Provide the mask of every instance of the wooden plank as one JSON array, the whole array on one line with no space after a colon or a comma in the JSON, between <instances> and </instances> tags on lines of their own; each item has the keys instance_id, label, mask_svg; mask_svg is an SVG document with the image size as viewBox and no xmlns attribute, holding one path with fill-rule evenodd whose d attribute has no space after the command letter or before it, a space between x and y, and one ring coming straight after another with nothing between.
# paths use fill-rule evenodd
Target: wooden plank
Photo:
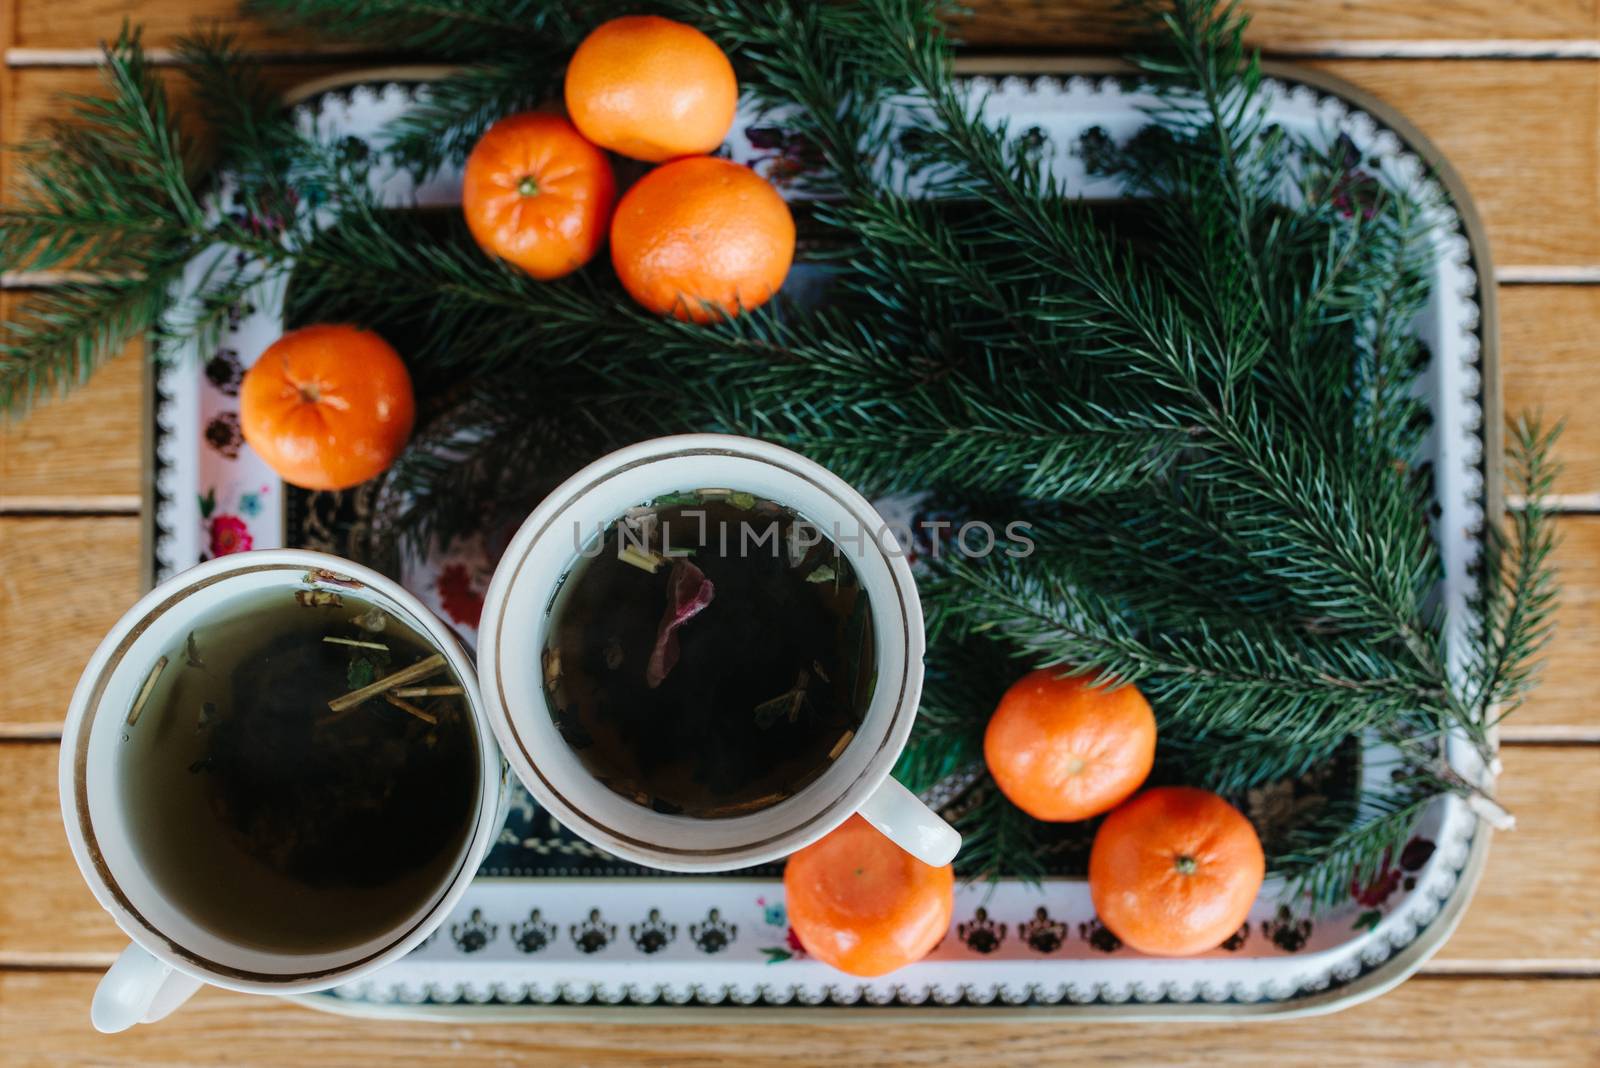
<instances>
[{"instance_id":1,"label":"wooden plank","mask_svg":"<svg viewBox=\"0 0 1600 1068\"><path fill-rule=\"evenodd\" d=\"M1497 232L1496 252L1503 264L1510 252L1573 259L1595 255L1595 200L1591 192L1596 124L1593 120L1596 93L1591 91L1576 99L1567 91L1600 71L1594 64L1343 64L1325 66L1398 101L1428 119L1424 126L1465 170ZM1590 325L1600 313L1600 288L1539 286L1504 288L1504 377L1509 412L1540 405L1552 418L1577 413L1594 365L1587 348ZM21 105L5 111L0 127L6 140L16 140L45 117L60 113L52 97L59 91L94 91L98 78L92 71L12 71L22 90ZM1558 492L1577 495L1600 493L1600 430L1592 420L1573 418L1562 450L1570 465ZM328 70L327 66L274 68L273 77L285 86ZM125 477L136 451L129 448L103 476L126 494ZM1525 131L1511 136L1541 140L1543 144L1505 145L1496 139L1506 129ZM1515 99L1488 95L1508 88L1492 79L1517 74ZM94 435L133 428L123 415L114 426L95 426ZM1415 93L1424 90L1434 95L1418 103ZM1549 69L1562 74L1551 81L1541 73Z\"/></svg>"},{"instance_id":2,"label":"wooden plank","mask_svg":"<svg viewBox=\"0 0 1600 1068\"><path fill-rule=\"evenodd\" d=\"M1600 855L1600 747L1510 747L1502 753L1505 766L1496 794L1517 819L1516 828L1493 837L1487 869L1459 927L1428 968L1444 970L1495 970L1514 960L1541 965L1557 962L1600 973ZM1584 845L1572 840L1573 833L1582 836Z\"/></svg>"},{"instance_id":3,"label":"wooden plank","mask_svg":"<svg viewBox=\"0 0 1600 1068\"><path fill-rule=\"evenodd\" d=\"M1460 929L1440 953L1441 966L1449 970L1491 970L1529 966L1567 971L1600 972L1600 928L1592 921L1600 912L1600 747L1527 747L1508 752L1501 794L1520 822L1517 830L1496 836L1486 875ZM57 746L49 743L0 743L0 779L10 800L0 808L0 963L43 965L108 962L123 940L81 882L61 829L56 782Z\"/></svg>"},{"instance_id":4,"label":"wooden plank","mask_svg":"<svg viewBox=\"0 0 1600 1068\"><path fill-rule=\"evenodd\" d=\"M134 346L127 357L110 363L90 388L62 402L47 403L24 421L0 427L0 511L20 507L51 507L66 510L73 499L109 496L118 500L98 503L95 510L126 507L139 492L139 362L142 356ZM1600 421L1584 418L1586 396L1600 363L1591 340L1600 318L1600 286L1501 286L1499 292L1501 315L1501 361L1505 411L1513 417L1520 413L1541 413L1547 420L1567 422L1557 453L1565 468L1555 490L1563 498L1591 510L1600 498ZM8 313L18 295L0 293L0 314Z\"/></svg>"},{"instance_id":5,"label":"wooden plank","mask_svg":"<svg viewBox=\"0 0 1600 1068\"><path fill-rule=\"evenodd\" d=\"M0 742L0 776L6 800L0 820L6 842L0 849L6 859L0 867L0 966L26 960L33 964L106 963L126 940L86 887L70 854L61 821L56 774L59 746L46 742Z\"/></svg>"},{"instance_id":6,"label":"wooden plank","mask_svg":"<svg viewBox=\"0 0 1600 1068\"><path fill-rule=\"evenodd\" d=\"M1506 48L1515 41L1544 42L1582 40L1596 36L1596 12L1593 3L1582 0L1505 4L1496 0L1457 0L1445 5L1422 0L1344 0L1336 5L1312 0L1252 0L1242 6L1252 17L1249 39L1256 47L1284 54L1340 52L1369 42L1386 50L1404 51L1407 44L1426 42L1448 47L1474 41ZM969 25L956 24L962 39L975 45L1014 48L1116 46L1127 39L1116 28L1117 0L968 0L975 14Z\"/></svg>"},{"instance_id":7,"label":"wooden plank","mask_svg":"<svg viewBox=\"0 0 1600 1068\"><path fill-rule=\"evenodd\" d=\"M1377 1063L1525 1068L1593 1064L1600 1053L1600 982L1550 980L1416 979L1377 999L1337 1015L1298 1021L1154 1026L1122 1023L970 1023L933 1027L924 1022L874 1020L870 1009L856 1023L819 1022L797 1013L794 1023L708 1025L694 1022L694 1009L657 1010L653 1021L621 1026L598 1022L422 1023L344 1018L262 998L207 989L167 1020L112 1036L96 1035L89 1026L87 1007L97 977L74 973L8 973L0 978L0 1042L16 1068L62 1068L113 1063L125 1067L220 1062L244 1068L300 1063L311 1050L320 1066L513 1064L692 1065L848 1064L862 1068L911 1064L967 1068L979 1047L986 1066L1058 1064L1068 1049L1075 1060L1125 1064L1276 1066L1299 1063L1366 1068Z\"/></svg>"},{"instance_id":8,"label":"wooden plank","mask_svg":"<svg viewBox=\"0 0 1600 1068\"><path fill-rule=\"evenodd\" d=\"M7 576L0 602L0 632L9 635L16 653L0 671L0 725L25 725L29 731L53 731L59 723L74 680L95 643L138 594L138 521L132 518L38 518L0 517L0 563ZM1558 520L1562 541L1556 557L1563 580L1564 596L1542 686L1505 724L1506 739L1557 737L1540 733L1550 727L1592 731L1600 727L1593 700L1600 665L1600 516L1565 516Z\"/></svg>"},{"instance_id":9,"label":"wooden plank","mask_svg":"<svg viewBox=\"0 0 1600 1068\"><path fill-rule=\"evenodd\" d=\"M105 95L105 83L97 70L90 68L6 70L2 75L8 83L11 104L0 116L0 142L13 145L37 136L46 120L65 117L68 113L59 96L64 93ZM180 130L191 139L201 127L189 81L174 71L164 72L172 113L179 117ZM270 66L262 78L269 87L282 90L342 69L342 63L327 61ZM18 176L16 152L0 154L0 203L11 196Z\"/></svg>"},{"instance_id":10,"label":"wooden plank","mask_svg":"<svg viewBox=\"0 0 1600 1068\"><path fill-rule=\"evenodd\" d=\"M1497 264L1519 269L1527 265L1568 268L1600 266L1600 203L1592 177L1600 167L1600 63L1588 61L1473 61L1318 61L1314 66L1348 79L1393 104L1412 117L1462 173L1484 216ZM61 113L54 96L60 91L95 91L99 80L93 71L81 69L26 69L11 71L15 104L0 122L5 140L15 141L45 117ZM287 87L333 67L292 65L269 68L273 82ZM175 79L175 110L184 115L189 97L181 79Z\"/></svg>"},{"instance_id":11,"label":"wooden plank","mask_svg":"<svg viewBox=\"0 0 1600 1068\"><path fill-rule=\"evenodd\" d=\"M97 48L102 41L115 38L124 20L135 26L142 26L147 47L169 47L182 37L212 26L235 35L241 45L265 52L302 53L317 46L305 34L275 29L262 20L242 16L240 0L59 0L18 0L13 48L47 50Z\"/></svg>"},{"instance_id":12,"label":"wooden plank","mask_svg":"<svg viewBox=\"0 0 1600 1068\"><path fill-rule=\"evenodd\" d=\"M1287 52L1321 52L1365 41L1386 45L1416 42L1539 43L1585 40L1597 35L1595 5L1589 0L1525 0L1511 5L1499 0L1458 0L1446 5L1424 0L1348 0L1334 5L1315 0L1252 0L1252 41L1260 47ZM20 0L14 46L34 50L85 48L115 33L123 18L144 26L148 43L164 47L199 23L216 24L236 33L243 44L263 51L301 53L324 45L302 33L272 28L264 21L240 16L237 0L190 0L182 4L164 0ZM1120 39L1116 17L1119 0L967 0L975 17L957 23L959 36L971 44L991 47L1052 48L1116 45Z\"/></svg>"},{"instance_id":13,"label":"wooden plank","mask_svg":"<svg viewBox=\"0 0 1600 1068\"><path fill-rule=\"evenodd\" d=\"M1561 596L1554 636L1546 652L1544 673L1539 685L1522 708L1506 721L1504 735L1514 738L1526 728L1560 726L1600 732L1600 718L1595 695L1600 686L1600 516L1570 516L1561 518L1558 529L1561 541L1555 555L1561 583Z\"/></svg>"},{"instance_id":14,"label":"wooden plank","mask_svg":"<svg viewBox=\"0 0 1600 1068\"><path fill-rule=\"evenodd\" d=\"M1556 454L1565 466L1554 493L1574 500L1600 495L1600 421L1586 416L1590 408L1587 399L1600 375L1600 351L1593 342L1600 324L1600 286L1501 286L1499 292L1501 319L1501 363L1504 410L1511 419L1522 413L1540 413L1550 422L1565 420L1565 427Z\"/></svg>"},{"instance_id":15,"label":"wooden plank","mask_svg":"<svg viewBox=\"0 0 1600 1068\"><path fill-rule=\"evenodd\" d=\"M63 398L48 398L25 418L0 424L0 513L33 510L66 510L79 501L91 502L97 511L139 511L142 484L141 437L144 348L136 344L98 371L88 385L75 388ZM10 318L21 294L0 293L0 318Z\"/></svg>"},{"instance_id":16,"label":"wooden plank","mask_svg":"<svg viewBox=\"0 0 1600 1068\"><path fill-rule=\"evenodd\" d=\"M1343 60L1314 62L1310 65L1348 80L1388 102L1413 121L1463 176L1485 221L1496 266L1519 270L1527 265L1591 267L1600 263L1600 203L1594 177L1600 166L1600 64L1588 61L1491 61L1395 62Z\"/></svg>"},{"instance_id":17,"label":"wooden plank","mask_svg":"<svg viewBox=\"0 0 1600 1068\"><path fill-rule=\"evenodd\" d=\"M5 636L7 655L0 664L0 726L57 731L74 685L95 644L140 594L139 553L141 526L137 517L33 517L5 516L0 521L0 634Z\"/></svg>"}]
</instances>

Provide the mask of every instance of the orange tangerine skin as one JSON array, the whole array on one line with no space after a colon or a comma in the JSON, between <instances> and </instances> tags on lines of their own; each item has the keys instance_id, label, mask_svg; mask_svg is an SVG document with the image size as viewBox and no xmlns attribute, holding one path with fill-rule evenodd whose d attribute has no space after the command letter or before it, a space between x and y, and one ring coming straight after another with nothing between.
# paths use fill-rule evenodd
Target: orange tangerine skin
<instances>
[{"instance_id":1,"label":"orange tangerine skin","mask_svg":"<svg viewBox=\"0 0 1600 1068\"><path fill-rule=\"evenodd\" d=\"M738 100L737 78L727 56L707 35L686 24L654 16L625 16L608 21L592 31L576 49L565 74L564 94L568 113L579 130L596 144L630 158L651 162L709 153L724 141L734 121Z\"/></svg>"},{"instance_id":2,"label":"orange tangerine skin","mask_svg":"<svg viewBox=\"0 0 1600 1068\"><path fill-rule=\"evenodd\" d=\"M558 115L530 112L511 115L495 123L475 145L465 165L461 205L472 236L485 251L511 263L538 280L554 279L575 271L591 260L604 242L616 194L614 173L604 153L582 137L570 121Z\"/></svg>"},{"instance_id":3,"label":"orange tangerine skin","mask_svg":"<svg viewBox=\"0 0 1600 1068\"><path fill-rule=\"evenodd\" d=\"M1014 684L1002 698L985 732L985 760L997 785L1011 802L1038 820L1058 822L1083 820L1102 814L1128 798L1144 783L1154 763L1157 724L1148 702L1134 685L1094 686L1088 677L1060 677L1061 667L1033 671Z\"/></svg>"},{"instance_id":4,"label":"orange tangerine skin","mask_svg":"<svg viewBox=\"0 0 1600 1068\"><path fill-rule=\"evenodd\" d=\"M713 157L691 157L658 166L627 191L618 205L611 227L611 256L620 282L637 303L655 312L703 323L765 303L781 287L793 262L796 232L790 208L770 183L746 166Z\"/></svg>"},{"instance_id":5,"label":"orange tangerine skin","mask_svg":"<svg viewBox=\"0 0 1600 1068\"><path fill-rule=\"evenodd\" d=\"M948 931L953 911L953 867L930 867L903 851L858 815L853 815L835 830L789 857L784 873L785 901L790 922L807 953L839 970L861 977L879 976L921 959L937 946Z\"/></svg>"},{"instance_id":6,"label":"orange tangerine skin","mask_svg":"<svg viewBox=\"0 0 1600 1068\"><path fill-rule=\"evenodd\" d=\"M1186 787L1162 787L1148 790L1111 813L1098 830L1090 856L1089 884L1096 913L1108 929L1129 946L1152 955L1187 956L1214 949L1241 928L1261 888L1265 871L1263 850L1253 826L1237 809L1212 792Z\"/></svg>"},{"instance_id":7,"label":"orange tangerine skin","mask_svg":"<svg viewBox=\"0 0 1600 1068\"><path fill-rule=\"evenodd\" d=\"M284 481L311 490L341 490L365 481L385 471L405 445L415 420L412 381L398 353L380 335L351 325L321 324L290 331L267 349L245 375L240 388L240 423L245 440Z\"/></svg>"}]
</instances>

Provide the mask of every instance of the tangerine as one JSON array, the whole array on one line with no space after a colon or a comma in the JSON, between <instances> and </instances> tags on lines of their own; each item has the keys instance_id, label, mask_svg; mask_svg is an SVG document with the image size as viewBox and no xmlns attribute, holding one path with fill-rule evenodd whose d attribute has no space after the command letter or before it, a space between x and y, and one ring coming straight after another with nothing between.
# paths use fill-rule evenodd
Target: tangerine
<instances>
[{"instance_id":1,"label":"tangerine","mask_svg":"<svg viewBox=\"0 0 1600 1068\"><path fill-rule=\"evenodd\" d=\"M407 442L414 422L414 400L411 379L399 354L380 335L351 325L321 324L290 331L266 349L245 375L240 387L240 425L245 440L284 481L311 490L339 490L367 480L386 470Z\"/></svg>"},{"instance_id":2,"label":"tangerine","mask_svg":"<svg viewBox=\"0 0 1600 1068\"><path fill-rule=\"evenodd\" d=\"M582 137L570 121L558 115L529 112L501 118L482 135L467 159L463 177L462 208L471 233L481 248L539 279L553 279L579 269L593 257L603 243L616 194L613 170L604 153Z\"/></svg>"},{"instance_id":3,"label":"tangerine","mask_svg":"<svg viewBox=\"0 0 1600 1068\"><path fill-rule=\"evenodd\" d=\"M1088 677L1062 677L1060 668L1035 670L1016 682L1002 698L987 727L984 740L985 760L998 787L1013 804L1037 819L1048 821L1079 821L1109 811L1141 787L1153 766L1157 728L1150 705L1134 685L1095 686Z\"/></svg>"},{"instance_id":4,"label":"tangerine","mask_svg":"<svg viewBox=\"0 0 1600 1068\"><path fill-rule=\"evenodd\" d=\"M746 166L713 157L692 157L665 164L651 171L622 196L611 226L611 255L623 288L640 304L655 312L703 322L760 306L781 287L794 258L796 229L789 207L771 184Z\"/></svg>"},{"instance_id":5,"label":"tangerine","mask_svg":"<svg viewBox=\"0 0 1600 1068\"><path fill-rule=\"evenodd\" d=\"M859 815L853 815L828 835L791 855L785 867L784 882L787 911L796 934L807 953L844 972L863 977L878 976L924 958L947 933L953 912L953 867L930 867L901 849Z\"/></svg>"},{"instance_id":6,"label":"tangerine","mask_svg":"<svg viewBox=\"0 0 1600 1068\"><path fill-rule=\"evenodd\" d=\"M1216 794L1190 787L1159 787L1147 791L1113 811L1100 826L1092 846L1089 867L1089 885L1095 910L1106 927L1126 944L1147 954L1184 957L1212 949L1237 932L1245 921L1264 880L1264 854L1255 829L1242 813Z\"/></svg>"},{"instance_id":7,"label":"tangerine","mask_svg":"<svg viewBox=\"0 0 1600 1068\"><path fill-rule=\"evenodd\" d=\"M707 153L720 146L734 122L738 98L737 79L727 55L707 36L692 26L656 16L640 15L615 18L597 27L579 44L566 69L564 92L568 112L578 129L592 142L628 157L651 162Z\"/></svg>"}]
</instances>

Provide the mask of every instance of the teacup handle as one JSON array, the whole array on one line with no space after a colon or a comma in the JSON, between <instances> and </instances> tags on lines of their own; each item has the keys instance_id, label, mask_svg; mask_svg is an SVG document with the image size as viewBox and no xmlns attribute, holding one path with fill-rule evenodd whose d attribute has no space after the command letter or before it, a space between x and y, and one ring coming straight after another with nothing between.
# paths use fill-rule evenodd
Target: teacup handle
<instances>
[{"instance_id":1,"label":"teacup handle","mask_svg":"<svg viewBox=\"0 0 1600 1068\"><path fill-rule=\"evenodd\" d=\"M924 863L937 867L952 863L962 843L959 833L893 777L887 778L859 809L859 814L897 845Z\"/></svg>"},{"instance_id":2,"label":"teacup handle","mask_svg":"<svg viewBox=\"0 0 1600 1068\"><path fill-rule=\"evenodd\" d=\"M191 997L203 984L201 980L178 970L158 959L137 944L130 944L102 978L96 989L91 1006L91 1021L96 1029L105 1033L121 1032L140 1022L153 1022L168 1015Z\"/></svg>"}]
</instances>

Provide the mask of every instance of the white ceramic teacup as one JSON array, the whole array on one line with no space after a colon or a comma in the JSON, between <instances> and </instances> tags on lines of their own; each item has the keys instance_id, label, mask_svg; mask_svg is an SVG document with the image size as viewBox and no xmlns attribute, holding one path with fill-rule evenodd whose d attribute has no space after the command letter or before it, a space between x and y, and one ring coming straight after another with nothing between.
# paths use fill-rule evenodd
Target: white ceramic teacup
<instances>
[{"instance_id":1,"label":"white ceramic teacup","mask_svg":"<svg viewBox=\"0 0 1600 1068\"><path fill-rule=\"evenodd\" d=\"M828 470L782 447L753 439L709 434L660 438L624 448L586 467L545 498L517 532L495 573L485 600L478 646L483 698L506 758L535 798L566 827L616 856L668 871L705 872L733 869L776 860L812 842L858 812L904 849L931 865L948 864L959 849L959 834L889 775L910 734L921 694L924 646L923 619L910 568L884 521L865 498ZM612 791L589 772L558 733L543 687L541 653L548 643L553 597L589 540L629 509L670 493L714 488L746 492L789 508L832 539L848 555L869 600L877 682L857 733L837 759L815 780L770 808L730 818L697 818L656 812Z\"/></svg>"},{"instance_id":2,"label":"white ceramic teacup","mask_svg":"<svg viewBox=\"0 0 1600 1068\"><path fill-rule=\"evenodd\" d=\"M499 829L503 781L502 764L478 697L473 664L450 630L399 585L369 569L324 554L295 550L265 550L231 555L204 563L162 584L131 607L96 649L73 695L63 734L59 778L63 815L73 854L91 890L132 942L102 979L90 1007L93 1024L102 1031L117 1031L166 1016L204 984L263 994L302 993L350 981L402 956L435 930L464 892ZM364 598L411 626L441 652L464 685L480 759L478 796L455 862L400 923L360 944L329 950L282 952L238 943L199 922L157 888L128 821L137 817L121 804L119 742L132 707L159 657L182 642L198 618L239 598L274 589L346 588L358 583Z\"/></svg>"}]
</instances>

